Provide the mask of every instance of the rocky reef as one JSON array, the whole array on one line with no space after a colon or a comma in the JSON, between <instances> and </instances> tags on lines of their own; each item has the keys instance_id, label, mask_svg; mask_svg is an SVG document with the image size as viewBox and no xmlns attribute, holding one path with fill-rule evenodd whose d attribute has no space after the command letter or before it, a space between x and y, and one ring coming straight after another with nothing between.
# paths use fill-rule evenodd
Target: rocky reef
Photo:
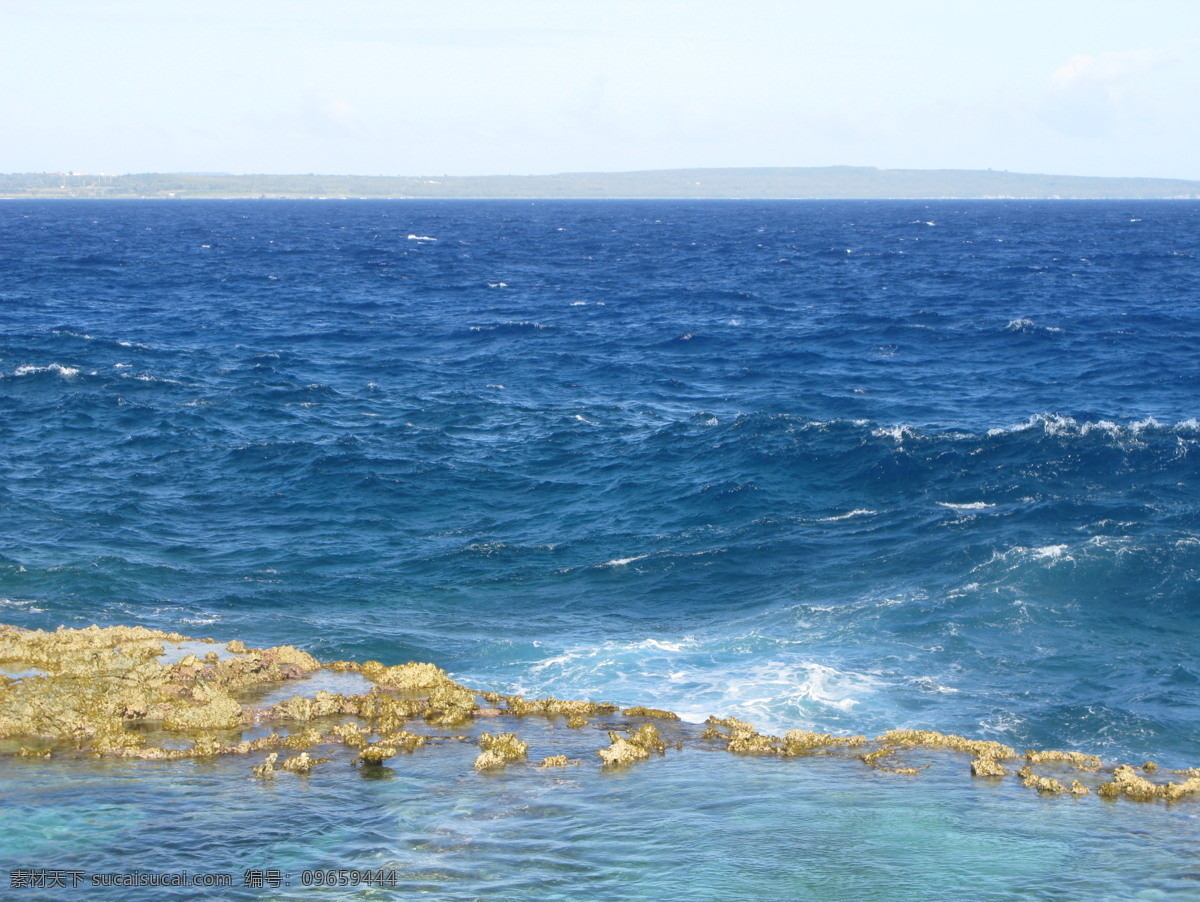
<instances>
[{"instance_id":1,"label":"rocky reef","mask_svg":"<svg viewBox=\"0 0 1200 902\"><path fill-rule=\"evenodd\" d=\"M873 739L799 730L771 736L734 717L712 717L702 726L685 723L673 712L642 706L621 707L611 702L533 699L464 687L432 663L321 662L295 647L250 648L238 640L222 643L136 627L34 630L0 625L0 755L32 759L101 757L140 760L210 759L266 753L247 769L260 779L317 779L324 768L338 762L383 775L403 756L478 744L474 770L497 774L514 765L548 770L591 763L605 770L627 768L683 750L790 760L822 755L855 760L878 772L913 778L930 767L949 767L994 784L1011 777L1041 795L1173 803L1200 796L1200 768L1171 772L1182 780L1159 779L1157 765L1105 764L1099 757L1078 751L1028 750L1022 754L1000 743L923 730L890 730ZM538 719L559 748L539 748L540 762L530 763L530 742L517 736L530 717ZM343 682L351 691L312 690L322 676ZM591 752L573 757L592 730L599 734Z\"/></svg>"}]
</instances>

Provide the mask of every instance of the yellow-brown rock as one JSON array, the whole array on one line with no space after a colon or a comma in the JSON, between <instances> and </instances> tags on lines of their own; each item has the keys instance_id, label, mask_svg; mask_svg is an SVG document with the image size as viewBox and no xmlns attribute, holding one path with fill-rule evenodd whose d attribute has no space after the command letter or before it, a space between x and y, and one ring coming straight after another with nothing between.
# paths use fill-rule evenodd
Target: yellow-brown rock
<instances>
[{"instance_id":1,"label":"yellow-brown rock","mask_svg":"<svg viewBox=\"0 0 1200 902\"><path fill-rule=\"evenodd\" d=\"M481 751L474 764L475 769L480 770L503 769L507 764L517 761L526 760L528 745L511 733L494 735L485 732L480 735L479 744Z\"/></svg>"},{"instance_id":2,"label":"yellow-brown rock","mask_svg":"<svg viewBox=\"0 0 1200 902\"><path fill-rule=\"evenodd\" d=\"M995 759L990 757L975 758L971 763L971 767L972 775L978 777L1002 777L1008 773L1007 769Z\"/></svg>"},{"instance_id":3,"label":"yellow-brown rock","mask_svg":"<svg viewBox=\"0 0 1200 902\"><path fill-rule=\"evenodd\" d=\"M356 763L367 765L379 766L384 761L394 757L397 753L397 749L383 743L377 743L362 748L354 759Z\"/></svg>"},{"instance_id":4,"label":"yellow-brown rock","mask_svg":"<svg viewBox=\"0 0 1200 902\"><path fill-rule=\"evenodd\" d=\"M628 764L638 760L648 759L649 751L642 747L630 742L614 732L610 732L611 743L609 747L598 751L604 766L618 766Z\"/></svg>"},{"instance_id":5,"label":"yellow-brown rock","mask_svg":"<svg viewBox=\"0 0 1200 902\"><path fill-rule=\"evenodd\" d=\"M640 706L637 706L625 709L620 713L627 717L638 717L651 718L663 720L676 721L680 720L679 716L673 712L665 710Z\"/></svg>"},{"instance_id":6,"label":"yellow-brown rock","mask_svg":"<svg viewBox=\"0 0 1200 902\"><path fill-rule=\"evenodd\" d=\"M671 742L679 748L700 738L731 753L793 759L814 754L860 759L878 770L917 775L916 767L899 766L901 755L916 749L936 767L944 752L970 754L972 775L1002 777L1016 752L1000 743L923 730L889 730L870 743L862 736L839 737L811 730L790 730L781 737L758 732L751 724L733 717L710 718L702 732L665 709L549 698L530 699L459 685L436 665L413 662L389 667L375 661L325 664L332 672L358 672L376 684L367 692L347 696L320 690L311 697L297 694L269 708L256 701L322 667L310 654L288 645L256 650L235 639L224 646L231 657L221 660L218 643L205 639L179 661L163 664L164 650L191 640L181 635L133 627L33 630L0 625L0 662L17 675L0 674L0 754L29 758L102 756L129 761L171 761L268 752L267 758L252 771L267 778L282 770L305 775L324 758L313 757L321 747L366 768L429 744L434 750L471 738L423 733L431 727L458 726L482 717L502 725L524 717L565 718L568 728L585 729L590 718L624 718L670 723ZM1174 802L1200 794L1200 768L1177 770L1180 782L1158 783L1146 778L1160 769L1149 760L1138 769L1122 764L1096 790L1100 798ZM1100 758L1080 752L1029 750L1019 776L1024 785L1047 794L1087 795L1091 790L1075 779L1068 790L1058 779L1032 772L1032 765L1065 765L1093 772L1101 768ZM667 743L653 722L609 734L610 746L597 753L606 768L664 755ZM481 734L477 769L496 770L527 757L527 745L511 733ZM242 741L239 731L282 726L289 730ZM539 764L546 769L580 763L551 752ZM282 748L301 752L279 763ZM550 728L548 741L565 736Z\"/></svg>"},{"instance_id":7,"label":"yellow-brown rock","mask_svg":"<svg viewBox=\"0 0 1200 902\"><path fill-rule=\"evenodd\" d=\"M1101 766L1101 761L1097 756L1084 754L1079 752L1052 751L1038 751L1028 750L1025 755L1027 761L1032 764L1045 763L1066 763L1087 770L1098 770Z\"/></svg>"}]
</instances>

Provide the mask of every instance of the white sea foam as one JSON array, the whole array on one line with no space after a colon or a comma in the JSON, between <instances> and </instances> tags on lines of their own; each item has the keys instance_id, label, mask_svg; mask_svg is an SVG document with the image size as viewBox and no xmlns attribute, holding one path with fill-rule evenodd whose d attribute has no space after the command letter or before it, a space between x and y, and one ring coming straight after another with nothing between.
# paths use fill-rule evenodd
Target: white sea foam
<instances>
[{"instance_id":1,"label":"white sea foam","mask_svg":"<svg viewBox=\"0 0 1200 902\"><path fill-rule=\"evenodd\" d=\"M1070 559L1067 553L1069 546L1065 544L1049 545L1030 549L1034 559L1041 560L1057 561L1065 558Z\"/></svg>"},{"instance_id":2,"label":"white sea foam","mask_svg":"<svg viewBox=\"0 0 1200 902\"><path fill-rule=\"evenodd\" d=\"M408 240L427 241L437 241L438 239L434 237L430 236L426 236L414 234L410 234L407 236Z\"/></svg>"},{"instance_id":3,"label":"white sea foam","mask_svg":"<svg viewBox=\"0 0 1200 902\"><path fill-rule=\"evenodd\" d=\"M920 691L933 694L948 694L957 693L962 691L956 688L943 685L931 676L920 676L909 679L909 683Z\"/></svg>"},{"instance_id":4,"label":"white sea foam","mask_svg":"<svg viewBox=\"0 0 1200 902\"><path fill-rule=\"evenodd\" d=\"M877 689L881 682L874 676L841 669L786 651L796 643L784 642L753 632L739 638L702 638L692 635L670 638L654 637L562 649L524 667L522 674L534 681L514 687L524 695L566 694L614 701L619 704L647 704L672 710L686 721L700 723L711 715L734 715L751 721L761 729L785 729L828 722L829 716L851 711ZM764 656L763 651L773 648L777 651Z\"/></svg>"},{"instance_id":5,"label":"white sea foam","mask_svg":"<svg viewBox=\"0 0 1200 902\"><path fill-rule=\"evenodd\" d=\"M541 330L553 328L552 326L535 321L525 321L513 322L512 321L502 324L494 324L486 326L469 326L471 332L490 332L507 327L526 327Z\"/></svg>"},{"instance_id":6,"label":"white sea foam","mask_svg":"<svg viewBox=\"0 0 1200 902\"><path fill-rule=\"evenodd\" d=\"M596 422L586 418L580 414L575 414L574 417L575 420L589 425L600 425Z\"/></svg>"},{"instance_id":7,"label":"white sea foam","mask_svg":"<svg viewBox=\"0 0 1200 902\"><path fill-rule=\"evenodd\" d=\"M41 613L46 610L38 606L36 602L32 600L0 598L0 607L17 608L28 612ZM20 566L17 572L26 572L24 567Z\"/></svg>"},{"instance_id":8,"label":"white sea foam","mask_svg":"<svg viewBox=\"0 0 1200 902\"><path fill-rule=\"evenodd\" d=\"M880 427L873 430L872 435L878 437L889 437L899 443L919 437L918 431L912 427L907 425L898 425L890 427Z\"/></svg>"},{"instance_id":9,"label":"white sea foam","mask_svg":"<svg viewBox=\"0 0 1200 902\"><path fill-rule=\"evenodd\" d=\"M1071 553L1071 547L1067 544L1053 544L1043 546L1033 547L1018 545L999 551L993 551L992 556L986 561L973 567L970 572L973 574L981 572L987 573L999 567L1007 571L1017 571L1032 562L1054 565L1063 562L1075 563L1076 559Z\"/></svg>"},{"instance_id":10,"label":"white sea foam","mask_svg":"<svg viewBox=\"0 0 1200 902\"><path fill-rule=\"evenodd\" d=\"M120 377L126 379L132 379L136 381L170 384L181 384L176 380L144 373L135 374L131 373L118 373Z\"/></svg>"},{"instance_id":11,"label":"white sea foam","mask_svg":"<svg viewBox=\"0 0 1200 902\"><path fill-rule=\"evenodd\" d=\"M57 363L53 363L47 366L21 365L14 370L13 375L18 376L25 376L46 373L55 373L64 379L71 380L77 378L80 372L79 368L66 366Z\"/></svg>"},{"instance_id":12,"label":"white sea foam","mask_svg":"<svg viewBox=\"0 0 1200 902\"><path fill-rule=\"evenodd\" d=\"M1093 432L1101 432L1115 437L1121 434L1122 427L1111 421L1103 420L1092 422L1086 422L1079 427L1079 433L1082 435L1087 435Z\"/></svg>"},{"instance_id":13,"label":"white sea foam","mask_svg":"<svg viewBox=\"0 0 1200 902\"><path fill-rule=\"evenodd\" d=\"M1200 421L1194 418L1178 422L1172 427L1167 427L1152 416L1123 425L1107 419L1081 422L1072 417L1049 413L1040 413L1031 416L1023 422L1008 426L992 428L986 431L988 436L1017 433L1040 429L1047 435L1059 437L1096 434L1103 434L1116 438L1137 438L1147 431L1158 431L1169 428L1178 433L1200 432Z\"/></svg>"},{"instance_id":14,"label":"white sea foam","mask_svg":"<svg viewBox=\"0 0 1200 902\"><path fill-rule=\"evenodd\" d=\"M937 505L956 511L978 511L994 509L996 505L993 503L979 501L975 502L961 503L944 502L938 501Z\"/></svg>"},{"instance_id":15,"label":"white sea foam","mask_svg":"<svg viewBox=\"0 0 1200 902\"><path fill-rule=\"evenodd\" d=\"M1131 423L1128 428L1132 433L1137 434L1148 429L1162 429L1162 424L1153 417L1146 417L1148 418ZM1195 422L1195 419L1190 422Z\"/></svg>"},{"instance_id":16,"label":"white sea foam","mask_svg":"<svg viewBox=\"0 0 1200 902\"><path fill-rule=\"evenodd\" d=\"M648 558L650 555L649 553L630 557L614 559L595 565L598 567L611 567L624 566L636 561Z\"/></svg>"},{"instance_id":17,"label":"white sea foam","mask_svg":"<svg viewBox=\"0 0 1200 902\"><path fill-rule=\"evenodd\" d=\"M818 518L817 522L833 522L861 516L875 515L877 511L866 509L856 509L843 514L822 518Z\"/></svg>"}]
</instances>

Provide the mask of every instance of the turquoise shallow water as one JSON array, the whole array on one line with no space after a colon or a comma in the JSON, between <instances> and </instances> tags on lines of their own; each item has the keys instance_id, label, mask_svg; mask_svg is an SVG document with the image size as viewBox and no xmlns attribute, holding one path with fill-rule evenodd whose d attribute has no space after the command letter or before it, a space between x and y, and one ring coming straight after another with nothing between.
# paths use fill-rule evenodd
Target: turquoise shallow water
<instances>
[{"instance_id":1,"label":"turquoise shallow water","mask_svg":"<svg viewBox=\"0 0 1200 902\"><path fill-rule=\"evenodd\" d=\"M873 735L894 727L935 729L1027 747L1075 749L1134 764L1200 766L1196 610L1200 549L1200 318L1196 203L442 203L356 202L4 203L0 216L0 621L31 628L130 623L257 646L291 642L324 659L430 660L479 688L666 707L693 721L731 713L775 732L794 727ZM418 750L370 781L341 766L265 785L249 777L249 763L0 762L0 794L15 826L0 837L0 867L229 871L240 883L209 898L372 898L310 887L240 887L246 868L396 867L406 882L374 898L423 892L435 898L1150 898L1195 895L1196 807L1042 798L1010 781L994 786L947 766L907 779L843 761L738 760L692 748L612 774L598 769L598 733L577 738L580 768L479 776L462 755Z\"/></svg>"},{"instance_id":2,"label":"turquoise shallow water","mask_svg":"<svg viewBox=\"0 0 1200 902\"><path fill-rule=\"evenodd\" d=\"M1196 892L1196 809L1040 797L1012 782L995 787L957 775L928 772L916 780L868 772L857 762L825 760L800 763L683 752L618 775L584 766L560 773L516 768L492 776L471 772L474 749L465 745L460 756L418 753L380 780L326 772L265 785L247 779L244 762L211 766L153 764L143 767L21 765L10 775L25 787L0 850L8 861L41 862L90 874L139 869L160 873L231 874L233 889L179 891L180 898L399 898L420 894L441 899L685 899L889 899L956 898L1124 899L1188 898ZM401 887L354 890L301 886L303 871L316 868L396 869ZM247 870L280 868L281 886L260 891L242 886ZM80 887L89 897L121 893ZM27 890L19 897L64 898Z\"/></svg>"}]
</instances>

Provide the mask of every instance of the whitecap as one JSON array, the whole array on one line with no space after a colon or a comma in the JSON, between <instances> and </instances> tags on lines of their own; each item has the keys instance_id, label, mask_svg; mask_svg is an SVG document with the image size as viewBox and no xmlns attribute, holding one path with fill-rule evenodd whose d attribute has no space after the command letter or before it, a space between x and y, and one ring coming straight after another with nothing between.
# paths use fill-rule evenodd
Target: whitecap
<instances>
[{"instance_id":1,"label":"whitecap","mask_svg":"<svg viewBox=\"0 0 1200 902\"><path fill-rule=\"evenodd\" d=\"M619 558L610 560L597 565L597 567L611 567L624 566L636 561L648 558L650 553L624 558Z\"/></svg>"},{"instance_id":2,"label":"whitecap","mask_svg":"<svg viewBox=\"0 0 1200 902\"><path fill-rule=\"evenodd\" d=\"M131 379L138 381L180 385L177 380L161 377L157 377L150 374L142 373L138 374L126 373L119 373L120 378Z\"/></svg>"},{"instance_id":3,"label":"whitecap","mask_svg":"<svg viewBox=\"0 0 1200 902\"><path fill-rule=\"evenodd\" d=\"M937 505L956 511L976 511L987 510L995 508L996 504L981 501L962 503L957 503L937 501Z\"/></svg>"},{"instance_id":4,"label":"whitecap","mask_svg":"<svg viewBox=\"0 0 1200 902\"><path fill-rule=\"evenodd\" d=\"M1069 546L1065 544L1049 545L1030 549L1034 559L1041 560L1057 561L1063 559L1071 559L1067 553Z\"/></svg>"},{"instance_id":5,"label":"whitecap","mask_svg":"<svg viewBox=\"0 0 1200 902\"><path fill-rule=\"evenodd\" d=\"M80 370L74 367L64 366L58 363L54 363L47 366L21 365L15 369L13 375L18 376L24 376L45 373L55 373L61 377L70 380L78 377Z\"/></svg>"},{"instance_id":6,"label":"whitecap","mask_svg":"<svg viewBox=\"0 0 1200 902\"><path fill-rule=\"evenodd\" d=\"M1122 427L1111 421L1103 420L1092 422L1087 422L1078 428L1081 435L1087 435L1093 432L1102 432L1114 437L1118 436L1123 432Z\"/></svg>"},{"instance_id":7,"label":"whitecap","mask_svg":"<svg viewBox=\"0 0 1200 902\"><path fill-rule=\"evenodd\" d=\"M40 613L45 611L43 607L38 607L36 602L31 600L25 600L4 598L0 598L0 607L19 608L29 612ZM27 572L23 566L19 566L18 572Z\"/></svg>"},{"instance_id":8,"label":"whitecap","mask_svg":"<svg viewBox=\"0 0 1200 902\"><path fill-rule=\"evenodd\" d=\"M1159 429L1163 425L1153 417L1148 417L1144 419L1129 424L1129 430L1136 435L1142 431L1148 429Z\"/></svg>"},{"instance_id":9,"label":"whitecap","mask_svg":"<svg viewBox=\"0 0 1200 902\"><path fill-rule=\"evenodd\" d=\"M913 427L906 425L899 425L891 427L879 427L872 431L872 435L878 437L890 437L899 443L907 439L913 439L917 438L919 434Z\"/></svg>"},{"instance_id":10,"label":"whitecap","mask_svg":"<svg viewBox=\"0 0 1200 902\"><path fill-rule=\"evenodd\" d=\"M1084 436L1098 433L1117 439L1138 439L1144 432L1164 430L1170 428L1177 433L1185 434L1200 431L1200 419L1194 418L1179 421L1172 427L1168 427L1153 416L1148 416L1124 425L1108 419L1081 422L1071 417L1050 413L1040 413L1031 416L1024 422L1008 426L988 429L986 435L991 436L1021 432L1040 428L1047 436Z\"/></svg>"},{"instance_id":11,"label":"whitecap","mask_svg":"<svg viewBox=\"0 0 1200 902\"><path fill-rule=\"evenodd\" d=\"M909 683L920 691L928 693L941 694L948 694L957 693L962 691L956 688L943 685L938 682L933 678L928 676L920 676L909 679Z\"/></svg>"},{"instance_id":12,"label":"whitecap","mask_svg":"<svg viewBox=\"0 0 1200 902\"><path fill-rule=\"evenodd\" d=\"M877 511L866 509L856 509L843 514L822 518L818 518L817 522L833 522L861 516L875 515Z\"/></svg>"},{"instance_id":13,"label":"whitecap","mask_svg":"<svg viewBox=\"0 0 1200 902\"><path fill-rule=\"evenodd\" d=\"M414 234L410 234L407 236L408 240L427 241L437 241L438 239L434 237L430 236L425 236Z\"/></svg>"}]
</instances>

